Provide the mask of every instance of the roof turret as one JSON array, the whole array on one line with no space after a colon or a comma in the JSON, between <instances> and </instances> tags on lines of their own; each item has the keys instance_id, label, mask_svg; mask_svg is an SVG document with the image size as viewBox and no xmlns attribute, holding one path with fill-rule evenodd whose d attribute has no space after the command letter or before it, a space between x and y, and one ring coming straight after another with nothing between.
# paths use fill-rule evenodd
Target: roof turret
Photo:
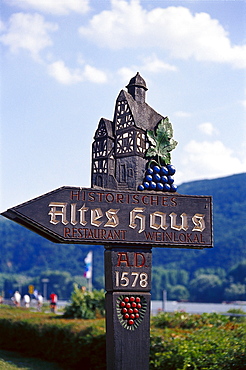
<instances>
[{"instance_id":1,"label":"roof turret","mask_svg":"<svg viewBox=\"0 0 246 370\"><path fill-rule=\"evenodd\" d=\"M144 89L146 92L148 89L146 85L146 83L144 79L143 79L139 73L138 71L136 75L137 76L135 76L130 80L128 85L126 87L129 91L129 87L133 87L133 86L145 88Z\"/></svg>"},{"instance_id":2,"label":"roof turret","mask_svg":"<svg viewBox=\"0 0 246 370\"><path fill-rule=\"evenodd\" d=\"M144 103L145 101L145 94L148 89L147 88L145 80L143 79L139 73L138 71L136 75L132 78L127 86L128 92L133 98L136 102L140 103Z\"/></svg>"}]
</instances>

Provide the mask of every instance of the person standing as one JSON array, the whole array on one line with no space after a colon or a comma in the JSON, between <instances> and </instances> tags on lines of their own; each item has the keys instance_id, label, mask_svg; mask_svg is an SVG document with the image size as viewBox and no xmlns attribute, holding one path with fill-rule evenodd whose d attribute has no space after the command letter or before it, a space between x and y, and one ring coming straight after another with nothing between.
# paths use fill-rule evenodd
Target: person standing
<instances>
[{"instance_id":1,"label":"person standing","mask_svg":"<svg viewBox=\"0 0 246 370\"><path fill-rule=\"evenodd\" d=\"M30 296L27 294L25 294L23 298L25 307L28 308L30 307Z\"/></svg>"},{"instance_id":2,"label":"person standing","mask_svg":"<svg viewBox=\"0 0 246 370\"><path fill-rule=\"evenodd\" d=\"M40 292L39 294L38 292L37 297L37 305L38 311L40 311L42 307L43 303L43 297Z\"/></svg>"},{"instance_id":3,"label":"person standing","mask_svg":"<svg viewBox=\"0 0 246 370\"><path fill-rule=\"evenodd\" d=\"M57 309L57 305L58 297L54 292L50 294L50 304L51 312L52 312L56 313Z\"/></svg>"},{"instance_id":4,"label":"person standing","mask_svg":"<svg viewBox=\"0 0 246 370\"><path fill-rule=\"evenodd\" d=\"M20 295L19 291L15 291L14 296L14 302L16 306L16 307L20 307L21 297L21 293Z\"/></svg>"}]
</instances>

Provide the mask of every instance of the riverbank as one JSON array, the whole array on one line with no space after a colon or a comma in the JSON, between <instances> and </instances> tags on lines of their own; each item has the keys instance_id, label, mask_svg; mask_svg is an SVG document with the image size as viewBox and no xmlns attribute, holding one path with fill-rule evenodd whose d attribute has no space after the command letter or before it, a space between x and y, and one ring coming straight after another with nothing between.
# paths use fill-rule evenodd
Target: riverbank
<instances>
[{"instance_id":1,"label":"riverbank","mask_svg":"<svg viewBox=\"0 0 246 370\"><path fill-rule=\"evenodd\" d=\"M202 303L186 302L168 301L162 302L164 301L151 301L151 314L154 315L161 311L169 312L182 311L189 313L199 314L206 313L214 313L212 312L221 313L225 313L229 310L234 309L239 309L243 310L246 315L246 301L239 302L227 303Z\"/></svg>"}]
</instances>

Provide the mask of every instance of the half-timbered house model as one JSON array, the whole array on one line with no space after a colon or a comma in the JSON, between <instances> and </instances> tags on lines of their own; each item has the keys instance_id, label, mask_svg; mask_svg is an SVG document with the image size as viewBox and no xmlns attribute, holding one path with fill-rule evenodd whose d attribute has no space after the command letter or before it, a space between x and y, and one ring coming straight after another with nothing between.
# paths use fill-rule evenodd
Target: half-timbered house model
<instances>
[{"instance_id":1,"label":"half-timbered house model","mask_svg":"<svg viewBox=\"0 0 246 370\"><path fill-rule=\"evenodd\" d=\"M128 190L136 190L143 181L145 171L148 160L145 155L148 146L148 142L146 134L147 130L154 130L158 124L164 117L158 113L145 102L145 97L147 89L146 82L138 72L130 81L126 87L127 91L121 90L116 101L113 121L103 118L100 119L94 138L92 146L92 165L91 186L111 189Z\"/></svg>"}]
</instances>

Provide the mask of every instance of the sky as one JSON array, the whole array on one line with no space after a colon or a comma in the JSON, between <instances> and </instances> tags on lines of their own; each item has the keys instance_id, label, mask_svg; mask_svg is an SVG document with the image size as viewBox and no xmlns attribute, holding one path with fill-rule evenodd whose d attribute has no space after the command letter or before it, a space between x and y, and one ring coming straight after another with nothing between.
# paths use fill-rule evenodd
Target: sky
<instances>
[{"instance_id":1,"label":"sky","mask_svg":"<svg viewBox=\"0 0 246 370\"><path fill-rule=\"evenodd\" d=\"M202 0L178 1L140 0L1 0L0 38L1 56L1 199L0 212L63 186L73 186L90 187L91 146L96 128L101 117L113 120L115 101L119 93L138 71L145 80L148 88L146 102L160 114L169 117L174 129L174 138L179 144L172 153L172 163L176 168L175 183L179 184L195 180L216 178L246 172L246 129L245 120L246 100L245 96L246 44L246 1Z\"/></svg>"}]
</instances>

